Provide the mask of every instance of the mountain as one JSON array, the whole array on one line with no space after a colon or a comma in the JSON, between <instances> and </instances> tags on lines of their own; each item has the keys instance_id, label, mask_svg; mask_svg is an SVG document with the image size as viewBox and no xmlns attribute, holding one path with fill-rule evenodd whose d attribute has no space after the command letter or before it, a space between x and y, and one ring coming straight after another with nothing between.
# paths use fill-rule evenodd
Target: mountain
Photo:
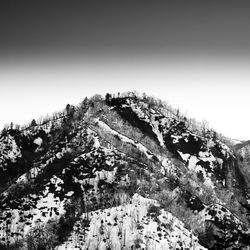
<instances>
[{"instance_id":1,"label":"mountain","mask_svg":"<svg viewBox=\"0 0 250 250\"><path fill-rule=\"evenodd\" d=\"M185 117L177 110L163 102L148 96L130 92L116 95L106 94L105 98L99 95L87 98L77 106L67 104L66 109L40 121L33 120L31 124L20 128L12 125L1 132L0 143L0 249L26 249L30 250L57 249L115 250L126 249L150 249L154 250L177 249L249 249L250 236L249 217L250 202L248 190L249 181L248 162L244 160L236 147L225 138L205 126Z\"/></svg>"}]
</instances>

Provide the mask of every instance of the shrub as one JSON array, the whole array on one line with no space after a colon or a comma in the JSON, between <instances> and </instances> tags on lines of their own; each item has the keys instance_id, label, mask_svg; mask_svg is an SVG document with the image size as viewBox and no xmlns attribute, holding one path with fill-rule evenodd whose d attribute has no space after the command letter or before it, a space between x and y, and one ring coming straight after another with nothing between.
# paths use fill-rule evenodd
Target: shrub
<instances>
[{"instance_id":1,"label":"shrub","mask_svg":"<svg viewBox=\"0 0 250 250\"><path fill-rule=\"evenodd\" d=\"M51 249L57 245L58 243L58 238L56 234L56 231L57 225L56 221L50 221L45 225L40 225L30 230L26 237L27 249L28 250L47 250Z\"/></svg>"},{"instance_id":2,"label":"shrub","mask_svg":"<svg viewBox=\"0 0 250 250\"><path fill-rule=\"evenodd\" d=\"M138 238L136 238L134 242L134 245L135 249L141 249L141 243L143 243L142 239Z\"/></svg>"},{"instance_id":3,"label":"shrub","mask_svg":"<svg viewBox=\"0 0 250 250\"><path fill-rule=\"evenodd\" d=\"M160 211L160 207L155 205L151 204L148 209L148 211L147 216L151 216L156 222L159 222L158 216L159 216L161 212Z\"/></svg>"}]
</instances>

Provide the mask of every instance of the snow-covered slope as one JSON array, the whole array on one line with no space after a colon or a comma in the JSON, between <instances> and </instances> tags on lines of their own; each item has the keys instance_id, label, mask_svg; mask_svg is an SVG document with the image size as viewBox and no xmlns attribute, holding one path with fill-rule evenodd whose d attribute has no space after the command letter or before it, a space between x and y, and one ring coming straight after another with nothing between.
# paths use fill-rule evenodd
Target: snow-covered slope
<instances>
[{"instance_id":1,"label":"snow-covered slope","mask_svg":"<svg viewBox=\"0 0 250 250\"><path fill-rule=\"evenodd\" d=\"M249 234L247 184L247 177L243 175L238 157L227 145L211 134L205 136L189 129L187 119L157 101L144 96L137 96L131 93L121 97L112 97L108 94L105 100L99 96L86 100L77 107L68 106L59 118L49 120L42 124L33 125L23 130L11 129L3 133L0 139L0 240L3 249L118 249L223 249L241 249L248 246Z\"/></svg>"},{"instance_id":2,"label":"snow-covered slope","mask_svg":"<svg viewBox=\"0 0 250 250\"><path fill-rule=\"evenodd\" d=\"M68 241L63 244L59 247L59 250L68 249L111 249L118 250L125 247L128 249L134 248L139 249L160 249L158 250L184 248L206 249L198 243L197 237L187 230L182 222L164 210L159 208L159 204L153 200L144 198L137 194L135 194L129 203L125 203L121 205L102 210L97 210L88 214L84 213L76 224L75 226L79 230L74 230ZM88 221L88 225L84 230L82 227L82 221ZM87 229L88 229L86 234L82 233Z\"/></svg>"}]
</instances>

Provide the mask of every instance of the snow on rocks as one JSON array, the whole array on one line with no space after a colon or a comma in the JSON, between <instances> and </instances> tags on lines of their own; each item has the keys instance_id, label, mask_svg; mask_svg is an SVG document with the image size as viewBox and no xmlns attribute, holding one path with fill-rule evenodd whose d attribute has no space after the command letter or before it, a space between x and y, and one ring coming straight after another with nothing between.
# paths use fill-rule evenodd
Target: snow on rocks
<instances>
[{"instance_id":1,"label":"snow on rocks","mask_svg":"<svg viewBox=\"0 0 250 250\"><path fill-rule=\"evenodd\" d=\"M42 138L39 137L35 139L34 142L34 143L40 147L41 147L41 146L43 142Z\"/></svg>"},{"instance_id":2,"label":"snow on rocks","mask_svg":"<svg viewBox=\"0 0 250 250\"><path fill-rule=\"evenodd\" d=\"M185 153L185 154L179 151L178 151L183 161L185 161L187 164L188 169L189 169L197 173L202 174L202 175L204 179L204 183L206 186L214 188L214 185L211 179L211 173L206 171L206 169L205 169L200 165L203 160L204 162L204 157L202 158ZM210 158L205 158L205 161L208 161L208 164L212 166L213 162L209 160L214 159L216 158L212 157L213 158L208 157Z\"/></svg>"},{"instance_id":3,"label":"snow on rocks","mask_svg":"<svg viewBox=\"0 0 250 250\"><path fill-rule=\"evenodd\" d=\"M187 162L189 159L191 155L187 153L183 153L180 151L177 152L180 154L180 155L183 161Z\"/></svg>"},{"instance_id":4,"label":"snow on rocks","mask_svg":"<svg viewBox=\"0 0 250 250\"><path fill-rule=\"evenodd\" d=\"M152 130L156 136L158 140L160 145L163 147L165 147L165 145L163 135L159 128L163 128L163 129L167 127L169 123L169 119L166 117L162 116L162 114L151 108L150 110L147 103L141 102L140 102L139 105L134 103L131 103L130 106L133 112L135 112L139 118L148 123L152 128Z\"/></svg>"}]
</instances>

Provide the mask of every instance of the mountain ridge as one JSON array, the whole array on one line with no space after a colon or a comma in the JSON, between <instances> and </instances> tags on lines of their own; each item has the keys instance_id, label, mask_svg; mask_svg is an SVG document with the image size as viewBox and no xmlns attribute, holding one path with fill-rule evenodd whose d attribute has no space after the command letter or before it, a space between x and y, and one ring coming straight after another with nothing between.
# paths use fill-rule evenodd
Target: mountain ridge
<instances>
[{"instance_id":1,"label":"mountain ridge","mask_svg":"<svg viewBox=\"0 0 250 250\"><path fill-rule=\"evenodd\" d=\"M105 98L98 95L83 101L79 106L67 105L64 111L59 113L52 119L40 124L35 121L28 127L22 130L11 128L2 132L0 139L0 175L1 179L0 192L0 239L2 246L14 249L168 249L247 249L250 235L248 214L249 210L249 196L247 186L247 180L238 156L234 148L225 144L216 132L204 126L199 126L162 102L151 97L130 92L116 95L106 94Z\"/></svg>"}]
</instances>

